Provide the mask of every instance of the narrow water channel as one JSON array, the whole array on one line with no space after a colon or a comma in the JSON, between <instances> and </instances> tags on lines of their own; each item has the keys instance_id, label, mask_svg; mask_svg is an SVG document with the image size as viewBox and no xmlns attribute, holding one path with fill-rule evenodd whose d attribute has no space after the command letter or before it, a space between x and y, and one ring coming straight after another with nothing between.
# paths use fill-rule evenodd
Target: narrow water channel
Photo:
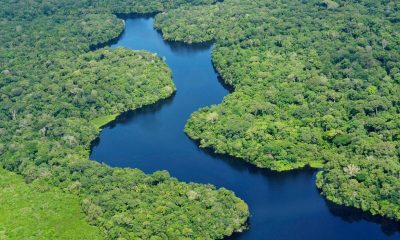
<instances>
[{"instance_id":1,"label":"narrow water channel","mask_svg":"<svg viewBox=\"0 0 400 240\"><path fill-rule=\"evenodd\" d=\"M120 116L118 120L110 124L101 132L98 143L92 148L91 159L106 163L112 166L138 168L149 174L158 170L167 170L174 177L187 182L209 183L219 187L224 187L233 191L248 203L251 213L248 231L234 235L229 239L268 239L279 240L296 239L319 240L338 239L342 240L371 239L400 239L400 225L377 217L373 217L356 210L330 204L321 197L315 186L315 170L302 170L280 173L259 169L240 160L219 156L198 148L197 144L188 138L182 130L191 113L202 107L220 103L229 92L220 82L211 62L212 45L190 45L163 41L160 33L153 29L153 18L127 18L125 32L113 47L122 46L133 49L150 51L164 57L173 74L173 79L177 87L177 93L169 99L148 107Z\"/></svg>"}]
</instances>

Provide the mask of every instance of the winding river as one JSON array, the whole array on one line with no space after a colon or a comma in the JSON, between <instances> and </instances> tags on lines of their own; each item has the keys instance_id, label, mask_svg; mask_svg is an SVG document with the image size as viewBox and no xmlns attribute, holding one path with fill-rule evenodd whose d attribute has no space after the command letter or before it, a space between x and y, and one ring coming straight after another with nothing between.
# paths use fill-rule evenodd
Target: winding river
<instances>
[{"instance_id":1,"label":"winding river","mask_svg":"<svg viewBox=\"0 0 400 240\"><path fill-rule=\"evenodd\" d=\"M123 46L128 48L153 52L164 58L172 71L177 90L176 94L169 99L133 112L124 114L103 129L96 145L92 147L91 159L106 163L112 166L138 168L149 174L158 170L168 170L171 175L182 181L191 182L207 183L232 190L249 204L251 215L248 231L234 235L229 239L271 239L275 240L288 239L326 240L331 239L351 240L362 239L400 239L400 228L399 224L377 217L373 217L356 210L331 204L320 195L315 185L315 170L302 170L280 173L259 169L240 160L213 154L206 150L199 149L196 143L187 137L182 130L191 113L202 107L220 103L229 92L222 84L213 68L211 61L212 45L190 45L179 43L172 43L164 41L160 33L153 29L153 18L149 17L127 19L125 32L113 47Z\"/></svg>"}]
</instances>

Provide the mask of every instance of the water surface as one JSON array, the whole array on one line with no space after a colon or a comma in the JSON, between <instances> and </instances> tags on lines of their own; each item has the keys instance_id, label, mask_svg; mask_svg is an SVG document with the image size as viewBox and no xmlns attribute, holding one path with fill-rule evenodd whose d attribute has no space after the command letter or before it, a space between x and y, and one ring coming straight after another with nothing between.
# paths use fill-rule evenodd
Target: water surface
<instances>
[{"instance_id":1,"label":"water surface","mask_svg":"<svg viewBox=\"0 0 400 240\"><path fill-rule=\"evenodd\" d=\"M276 173L266 170L258 169L244 161L217 155L198 148L196 143L188 138L183 132L184 126L191 113L202 107L220 103L229 92L220 82L211 62L212 46L208 44L198 45L190 45L179 43L164 42L160 33L153 29L153 18L142 18L126 19L126 30L114 47L123 46L128 48L153 52L164 58L172 71L177 90L176 94L169 99L130 113L124 114L116 121L104 128L97 143L92 150L91 159L106 163L112 166L138 168L149 174L158 170L168 170L172 176L187 182L211 183L218 187L224 187L234 191L237 196L245 200L250 207L251 217L249 221L250 229L246 232L233 235L231 239L271 239L275 240L292 239L323 240L336 239L344 240L369 239L400 239L400 225L390 221L364 214L356 210L335 205L323 200L315 186L315 170L301 170L283 173Z\"/></svg>"}]
</instances>

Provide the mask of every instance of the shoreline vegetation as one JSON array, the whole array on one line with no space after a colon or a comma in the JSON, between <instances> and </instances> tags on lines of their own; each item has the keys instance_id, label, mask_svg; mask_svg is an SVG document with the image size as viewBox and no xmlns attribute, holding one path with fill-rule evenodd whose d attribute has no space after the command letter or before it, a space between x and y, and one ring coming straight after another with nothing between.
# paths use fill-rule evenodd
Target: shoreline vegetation
<instances>
[{"instance_id":1,"label":"shoreline vegetation","mask_svg":"<svg viewBox=\"0 0 400 240\"><path fill-rule=\"evenodd\" d=\"M183 7L160 14L155 17L155 25L167 40L191 43L215 41L212 61L225 83L233 86L234 91L223 99L221 104L203 108L192 114L184 130L189 137L199 142L201 148L208 148L219 154L225 154L242 159L259 167L279 171L286 171L310 166L324 169L317 174L316 186L327 199L337 204L358 208L373 215L380 215L396 221L400 221L400 131L399 97L400 87L400 42L398 28L399 4L394 2L365 0L354 3L339 0L335 1L315 0L306 2L296 1L268 1L227 0L213 5Z\"/></svg>"},{"instance_id":2,"label":"shoreline vegetation","mask_svg":"<svg viewBox=\"0 0 400 240\"><path fill-rule=\"evenodd\" d=\"M106 125L110 123L116 119L119 115L120 114L113 114L109 115L103 116L90 120L90 123L94 125L99 131Z\"/></svg>"},{"instance_id":3,"label":"shoreline vegetation","mask_svg":"<svg viewBox=\"0 0 400 240\"><path fill-rule=\"evenodd\" d=\"M400 78L399 51L400 41L395 33L399 5L391 2L364 0L352 4L341 1L302 1L198 0L191 5L181 1L138 1L134 3L109 1L96 5L86 1L14 2L7 0L0 12L0 44L0 94L2 105L0 109L0 166L23 177L26 184L61 189L57 194L73 194L78 197L88 222L98 227L105 238L114 239L146 238L219 239L242 230L249 216L247 205L230 191L207 185L179 182L164 171L148 175L136 169L113 168L88 160L88 149L102 127L122 113L168 97L175 90L167 66L159 58L145 52L107 48L90 51L95 46L102 47L123 33L123 25L115 13L157 13L155 25L167 40L191 43L214 41L213 63L225 82L236 89L218 105L202 109L192 114L184 131L202 147L243 159L260 167L280 171L310 166L325 169L317 174L317 186L329 201L400 221L399 106ZM9 237L10 229L0 229L0 236ZM117 73L119 80L107 72ZM135 92L131 84L142 89ZM144 102L131 102L148 97ZM117 83L111 90L109 83ZM135 69L128 75L126 69Z\"/></svg>"},{"instance_id":4,"label":"shoreline vegetation","mask_svg":"<svg viewBox=\"0 0 400 240\"><path fill-rule=\"evenodd\" d=\"M115 168L89 160L88 150L91 143L97 137L101 127L111 121L121 113L154 103L171 95L175 90L168 67L160 58L144 51L134 51L122 48L112 49L108 48L94 49L118 38L123 32L123 22L112 13L119 12L158 12L188 4L184 1L139 1L134 4L111 1L94 6L89 2L72 0L65 2L51 1L44 3L22 1L18 2L6 1L0 12L1 47L0 92L1 100L0 117L5 120L0 123L0 165L7 171L14 172L22 176L27 186L50 186L41 190L46 192L53 188L63 190L56 193L60 198L69 193L77 196L87 221L98 228L105 239L219 239L244 229L249 215L248 206L230 191L223 188L217 189L211 185L179 182L165 171L146 174L137 169ZM18 239L24 236L13 235L11 227L0 229L2 236ZM40 238L45 237L51 226L44 225L33 233ZM213 1L199 0L192 3L196 5L213 3ZM30 223L17 222L23 227L34 229Z\"/></svg>"}]
</instances>

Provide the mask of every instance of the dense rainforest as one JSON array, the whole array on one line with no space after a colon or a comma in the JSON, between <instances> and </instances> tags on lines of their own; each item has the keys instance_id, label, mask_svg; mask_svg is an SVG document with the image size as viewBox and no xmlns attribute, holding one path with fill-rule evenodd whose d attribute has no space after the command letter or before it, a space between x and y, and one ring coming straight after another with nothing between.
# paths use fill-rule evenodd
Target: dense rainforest
<instances>
[{"instance_id":1,"label":"dense rainforest","mask_svg":"<svg viewBox=\"0 0 400 240\"><path fill-rule=\"evenodd\" d=\"M29 233L40 238L177 239L208 239L221 238L242 228L249 215L247 205L228 190L192 183L181 183L163 171L148 175L136 169L113 168L88 159L90 143L96 138L102 126L124 111L135 109L168 97L175 91L170 72L162 59L149 53L124 49L100 48L121 35L125 24L119 17L134 13L157 13L156 24L166 39L190 43L214 41L213 63L223 79L235 89L221 104L201 109L192 115L185 128L186 133L203 147L211 148L216 152L241 158L259 167L282 171L308 166L322 168L317 177L317 186L328 200L400 221L400 3L396 0L276 0L169 0L77 1L1 0L0 17L0 164L0 212L0 238L25 238L18 226L32 229ZM42 225L18 217L19 213L39 219L48 219L48 214L40 207L41 203L58 213ZM76 229L87 234L78 236L54 226L56 221L71 222ZM30 201L9 201L14 195Z\"/></svg>"},{"instance_id":2,"label":"dense rainforest","mask_svg":"<svg viewBox=\"0 0 400 240\"><path fill-rule=\"evenodd\" d=\"M175 90L168 67L160 57L150 53L119 48L100 48L116 38L123 32L125 22L116 15L157 12L188 5L214 4L213 0L177 1L84 1L78 0L56 1L1 0L0 19L0 164L0 231L0 239L99 239L214 239L221 238L243 228L249 214L247 205L230 191L209 185L179 182L164 171L148 175L137 169L113 168L88 159L91 142L97 137L101 126L115 118L117 114L147 105L172 95ZM60 222L72 227L67 229Z\"/></svg>"},{"instance_id":3,"label":"dense rainforest","mask_svg":"<svg viewBox=\"0 0 400 240\"><path fill-rule=\"evenodd\" d=\"M75 194L62 192L62 190L55 188L49 188L43 191L39 182L31 184L27 184L21 176L0 168L0 239L94 239L92 240L102 239L100 232L96 227L90 225L85 219L85 215L81 210L79 199Z\"/></svg>"},{"instance_id":4,"label":"dense rainforest","mask_svg":"<svg viewBox=\"0 0 400 240\"><path fill-rule=\"evenodd\" d=\"M234 87L234 92L225 98L220 105L203 108L191 116L185 130L190 137L199 141L201 146L212 148L217 152L241 158L259 167L282 171L308 166L324 168L317 176L317 185L326 198L336 203L354 207L400 221L400 11L400 2L395 0L361 0L357 1L331 0L290 1L286 0L226 0L215 5L184 7L156 16L156 25L167 39L188 42L216 41L216 45L213 54L213 62L224 80Z\"/></svg>"}]
</instances>

